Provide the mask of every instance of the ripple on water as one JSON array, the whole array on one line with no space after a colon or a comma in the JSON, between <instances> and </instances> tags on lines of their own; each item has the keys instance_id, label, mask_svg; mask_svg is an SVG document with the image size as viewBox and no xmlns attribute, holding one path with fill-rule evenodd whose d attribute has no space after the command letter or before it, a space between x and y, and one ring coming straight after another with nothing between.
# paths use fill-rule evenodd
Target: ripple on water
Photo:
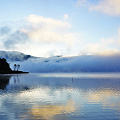
<instances>
[{"instance_id":1,"label":"ripple on water","mask_svg":"<svg viewBox=\"0 0 120 120\"><path fill-rule=\"evenodd\" d=\"M117 119L116 120L120 119L120 113L119 115L120 109L120 76L116 74L69 74L34 74L30 74L28 75L22 75L4 76L1 77L2 79L0 86L0 120L41 120L78 120L113 120Z\"/></svg>"}]
</instances>

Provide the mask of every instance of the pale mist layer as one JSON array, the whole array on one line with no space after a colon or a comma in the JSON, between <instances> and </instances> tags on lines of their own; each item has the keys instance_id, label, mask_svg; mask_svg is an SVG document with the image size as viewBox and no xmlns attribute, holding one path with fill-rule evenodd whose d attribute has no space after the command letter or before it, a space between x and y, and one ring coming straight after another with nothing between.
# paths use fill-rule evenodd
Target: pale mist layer
<instances>
[{"instance_id":1,"label":"pale mist layer","mask_svg":"<svg viewBox=\"0 0 120 120\"><path fill-rule=\"evenodd\" d=\"M0 53L0 57L3 57L7 59L7 60L10 64L11 68L13 68L14 64L20 64L20 69L24 71L35 72L39 73L40 72L120 72L120 64L119 59L120 61L120 56L119 54L106 56L98 55L85 55L72 57L68 57L56 56L47 58L35 57L18 52L13 52L15 51L9 52L1 51Z\"/></svg>"}]
</instances>

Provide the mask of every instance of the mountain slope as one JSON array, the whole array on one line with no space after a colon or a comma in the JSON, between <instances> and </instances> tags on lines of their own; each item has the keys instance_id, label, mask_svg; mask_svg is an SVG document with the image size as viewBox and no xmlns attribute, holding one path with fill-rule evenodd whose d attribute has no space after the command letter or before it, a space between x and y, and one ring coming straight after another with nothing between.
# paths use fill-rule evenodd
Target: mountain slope
<instances>
[{"instance_id":1,"label":"mountain slope","mask_svg":"<svg viewBox=\"0 0 120 120\"><path fill-rule=\"evenodd\" d=\"M20 52L14 51L0 51L0 58L4 58L8 60L9 61L22 61L27 60L31 58L36 58L30 55L26 55Z\"/></svg>"}]
</instances>

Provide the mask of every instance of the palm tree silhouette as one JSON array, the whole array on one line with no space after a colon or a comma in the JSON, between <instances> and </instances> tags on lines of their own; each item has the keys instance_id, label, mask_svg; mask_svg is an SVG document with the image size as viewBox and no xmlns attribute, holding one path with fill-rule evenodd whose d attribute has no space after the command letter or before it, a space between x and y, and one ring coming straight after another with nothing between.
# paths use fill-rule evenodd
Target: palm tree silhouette
<instances>
[{"instance_id":1,"label":"palm tree silhouette","mask_svg":"<svg viewBox=\"0 0 120 120\"><path fill-rule=\"evenodd\" d=\"M14 65L14 71L16 71L16 69L17 65L15 63Z\"/></svg>"},{"instance_id":2,"label":"palm tree silhouette","mask_svg":"<svg viewBox=\"0 0 120 120\"><path fill-rule=\"evenodd\" d=\"M20 66L18 63L17 68L17 72L19 70Z\"/></svg>"}]
</instances>

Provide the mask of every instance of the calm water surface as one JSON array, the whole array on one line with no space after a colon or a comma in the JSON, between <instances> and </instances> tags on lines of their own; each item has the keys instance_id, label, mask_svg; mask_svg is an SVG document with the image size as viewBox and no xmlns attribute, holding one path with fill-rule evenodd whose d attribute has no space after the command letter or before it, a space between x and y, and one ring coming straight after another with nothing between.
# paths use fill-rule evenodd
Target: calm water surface
<instances>
[{"instance_id":1,"label":"calm water surface","mask_svg":"<svg viewBox=\"0 0 120 120\"><path fill-rule=\"evenodd\" d=\"M120 120L120 73L105 73L107 74L102 73L96 74L98 73L87 73L71 74L56 73L52 74L32 74L10 75L0 75L0 120Z\"/></svg>"}]
</instances>

